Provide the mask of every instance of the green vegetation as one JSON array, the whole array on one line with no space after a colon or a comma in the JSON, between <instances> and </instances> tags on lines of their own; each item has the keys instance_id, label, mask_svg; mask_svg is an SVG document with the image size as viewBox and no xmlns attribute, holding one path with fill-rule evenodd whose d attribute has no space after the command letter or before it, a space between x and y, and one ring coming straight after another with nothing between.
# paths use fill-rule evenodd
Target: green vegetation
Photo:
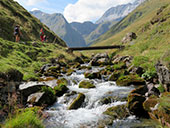
<instances>
[{"instance_id":1,"label":"green vegetation","mask_svg":"<svg viewBox=\"0 0 170 128\"><path fill-rule=\"evenodd\" d=\"M30 109L25 111L24 111L18 114L12 118L6 121L5 126L4 124L3 128L44 128L44 127L41 120L40 119L36 113Z\"/></svg>"},{"instance_id":2,"label":"green vegetation","mask_svg":"<svg viewBox=\"0 0 170 128\"><path fill-rule=\"evenodd\" d=\"M51 58L59 58L61 55L66 57L65 58L60 60L64 61L73 59L72 55L68 54L63 47L58 45L58 44L45 43L39 42L35 42L17 43L13 42L5 40L4 41L1 37L0 39L0 69L3 73L4 72L11 68L15 68L22 72L24 75L24 79L26 80L30 78L34 78L38 77L38 71L40 70L41 66L47 63L49 63ZM37 74L35 73L36 71L37 73Z\"/></svg>"},{"instance_id":3,"label":"green vegetation","mask_svg":"<svg viewBox=\"0 0 170 128\"><path fill-rule=\"evenodd\" d=\"M122 55L127 55L134 56L134 60L133 62L135 65L143 67L146 71L153 72L155 71L154 66L159 59L164 55L164 53L169 51L170 43L169 45L170 35L170 23L170 16L169 12L170 8L170 1L168 0L148 0L141 5L131 13L119 23L114 26L105 34L98 39L95 45L101 45L99 46L108 45L115 45L122 44L121 41L124 36L128 33L131 32L135 32L137 35L137 39L129 43L125 44L125 49L117 51L116 52L117 54ZM170 62L168 57L164 56L163 61L169 65L167 62ZM113 53L113 49L108 52Z\"/></svg>"},{"instance_id":4,"label":"green vegetation","mask_svg":"<svg viewBox=\"0 0 170 128\"><path fill-rule=\"evenodd\" d=\"M35 40L39 39L39 33L41 28L44 28L45 36L46 34L48 38L48 42L55 42L61 45L65 46L65 43L51 31L50 31L48 27L42 24L39 20L34 17L21 6L16 2L12 0L1 0L0 3L0 37L7 40L14 41L14 35L13 37L14 27L16 25L20 25L21 29L22 35L21 39L24 41Z\"/></svg>"}]
</instances>

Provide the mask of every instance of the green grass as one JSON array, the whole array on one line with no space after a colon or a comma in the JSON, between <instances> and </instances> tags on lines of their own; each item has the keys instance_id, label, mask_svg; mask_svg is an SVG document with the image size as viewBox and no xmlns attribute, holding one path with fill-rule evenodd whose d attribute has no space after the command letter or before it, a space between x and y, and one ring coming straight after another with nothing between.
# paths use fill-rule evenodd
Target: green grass
<instances>
[{"instance_id":1,"label":"green grass","mask_svg":"<svg viewBox=\"0 0 170 128\"><path fill-rule=\"evenodd\" d=\"M170 1L168 0L149 0L144 3L136 9L125 18L119 23L109 31L98 39L96 44L95 45L105 46L106 45L122 45L121 41L124 36L129 32L135 32L137 35L137 39L123 45L125 45L125 49L121 50L109 50L106 52L111 53L115 52L120 55L128 55L136 57L134 58L136 59L132 62L137 66L142 66L144 69L153 71L154 67L154 66L161 58L165 53L169 51L170 47L170 42L169 44L170 36L170 13L169 15L170 9ZM170 60L169 58L164 57L164 61L169 63L167 64L169 64ZM160 20L154 24L151 24L151 20L152 21L156 19ZM158 15L157 16L157 12L161 9L159 8L163 8L162 12ZM141 11L142 15L141 16L137 15L135 18L136 13ZM124 28L122 29L116 29L118 28ZM91 52L87 53L91 55ZM95 52L97 51L92 51ZM99 51L102 52L104 51Z\"/></svg>"},{"instance_id":2,"label":"green grass","mask_svg":"<svg viewBox=\"0 0 170 128\"><path fill-rule=\"evenodd\" d=\"M26 44L13 42L5 40L4 41L1 37L0 39L0 71L4 72L11 68L14 68L20 71L24 74L24 80L26 80L30 78L36 78L37 76L37 74L36 74L40 69L42 65L49 63L51 58L60 58L60 56L64 56L64 59L60 59L63 61L72 60L74 57L66 52L65 51L66 49L62 47L57 44L48 43L36 42L38 47L33 46L32 42L26 42Z\"/></svg>"},{"instance_id":3,"label":"green grass","mask_svg":"<svg viewBox=\"0 0 170 128\"><path fill-rule=\"evenodd\" d=\"M17 114L16 116L6 121L5 126L4 124L3 128L44 128L44 127L41 120L40 119L35 112L31 110L27 110L27 111Z\"/></svg>"}]
</instances>

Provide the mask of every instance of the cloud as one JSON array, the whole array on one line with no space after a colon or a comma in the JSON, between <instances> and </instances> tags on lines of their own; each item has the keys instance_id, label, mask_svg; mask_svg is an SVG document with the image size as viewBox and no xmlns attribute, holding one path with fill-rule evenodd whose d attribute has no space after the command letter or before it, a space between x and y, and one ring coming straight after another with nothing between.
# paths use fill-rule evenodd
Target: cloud
<instances>
[{"instance_id":1,"label":"cloud","mask_svg":"<svg viewBox=\"0 0 170 128\"><path fill-rule=\"evenodd\" d=\"M34 9L31 9L31 11L38 11L40 9L36 8L32 8Z\"/></svg>"},{"instance_id":2,"label":"cloud","mask_svg":"<svg viewBox=\"0 0 170 128\"><path fill-rule=\"evenodd\" d=\"M41 2L45 2L47 0L27 0L27 5L30 6L34 5Z\"/></svg>"},{"instance_id":3,"label":"cloud","mask_svg":"<svg viewBox=\"0 0 170 128\"><path fill-rule=\"evenodd\" d=\"M45 0L13 0L16 1L20 3L22 3L28 6L32 6L38 4L36 3L48 2Z\"/></svg>"},{"instance_id":4,"label":"cloud","mask_svg":"<svg viewBox=\"0 0 170 128\"><path fill-rule=\"evenodd\" d=\"M76 21L76 22L93 21L94 21L99 18L103 15L105 11L112 7L122 4L126 4L127 3L135 1L133 0L79 0L74 4L68 4L64 10L64 15L66 19L70 22Z\"/></svg>"}]
</instances>

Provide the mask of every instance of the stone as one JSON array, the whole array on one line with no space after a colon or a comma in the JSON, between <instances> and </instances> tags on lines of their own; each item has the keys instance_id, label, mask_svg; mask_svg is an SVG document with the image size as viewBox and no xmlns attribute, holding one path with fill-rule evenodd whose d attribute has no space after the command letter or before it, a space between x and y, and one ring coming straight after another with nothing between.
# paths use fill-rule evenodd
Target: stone
<instances>
[{"instance_id":1,"label":"stone","mask_svg":"<svg viewBox=\"0 0 170 128\"><path fill-rule=\"evenodd\" d=\"M88 71L84 73L85 78L94 79L101 79L101 75L99 71Z\"/></svg>"},{"instance_id":2,"label":"stone","mask_svg":"<svg viewBox=\"0 0 170 128\"><path fill-rule=\"evenodd\" d=\"M103 114L108 115L111 117L112 121L118 119L124 119L128 117L129 115L130 117L130 114L126 106L127 105L117 105L119 106L114 106L107 109Z\"/></svg>"},{"instance_id":3,"label":"stone","mask_svg":"<svg viewBox=\"0 0 170 128\"><path fill-rule=\"evenodd\" d=\"M170 73L169 69L165 66L159 61L155 66L157 73L160 84L164 85L164 87L166 91L170 91Z\"/></svg>"},{"instance_id":4,"label":"stone","mask_svg":"<svg viewBox=\"0 0 170 128\"><path fill-rule=\"evenodd\" d=\"M68 108L69 110L73 109L77 109L81 107L85 99L85 95L81 93L77 95L79 96L75 97L77 98L73 100L73 101Z\"/></svg>"},{"instance_id":5,"label":"stone","mask_svg":"<svg viewBox=\"0 0 170 128\"><path fill-rule=\"evenodd\" d=\"M151 84L147 84L148 92L144 95L147 97L151 96L152 95L159 96L160 94L159 90L153 85L155 84L149 83Z\"/></svg>"},{"instance_id":6,"label":"stone","mask_svg":"<svg viewBox=\"0 0 170 128\"><path fill-rule=\"evenodd\" d=\"M145 93L148 91L147 86L141 86L131 91L128 97L128 99L127 106L131 114L136 115L138 117L148 117L148 115L147 111L143 108L143 104L146 99L145 97Z\"/></svg>"},{"instance_id":7,"label":"stone","mask_svg":"<svg viewBox=\"0 0 170 128\"><path fill-rule=\"evenodd\" d=\"M50 87L44 82L26 82L28 83L24 83L19 86L19 90L20 90L22 95L24 99L27 99L28 96L41 90L43 86L44 87Z\"/></svg>"},{"instance_id":8,"label":"stone","mask_svg":"<svg viewBox=\"0 0 170 128\"><path fill-rule=\"evenodd\" d=\"M44 105L48 105L47 106L54 104L52 103L55 103L56 99L55 95L52 94L51 96L51 93L43 92L38 92L33 94L32 94L29 96L28 97L27 102L31 104L40 106Z\"/></svg>"},{"instance_id":9,"label":"stone","mask_svg":"<svg viewBox=\"0 0 170 128\"><path fill-rule=\"evenodd\" d=\"M77 56L74 60L74 62L77 62L81 64L84 64L84 62L82 58Z\"/></svg>"},{"instance_id":10,"label":"stone","mask_svg":"<svg viewBox=\"0 0 170 128\"><path fill-rule=\"evenodd\" d=\"M95 55L90 62L89 62L91 66L95 66L104 65L110 64L110 60L108 54L104 53L99 53Z\"/></svg>"},{"instance_id":11,"label":"stone","mask_svg":"<svg viewBox=\"0 0 170 128\"><path fill-rule=\"evenodd\" d=\"M125 70L115 70L111 75L108 80L110 81L114 81L119 80L117 79L121 76L128 75L128 72Z\"/></svg>"},{"instance_id":12,"label":"stone","mask_svg":"<svg viewBox=\"0 0 170 128\"><path fill-rule=\"evenodd\" d=\"M88 80L84 80L79 83L79 88L83 88L87 89L91 88L95 88L95 86L92 81Z\"/></svg>"},{"instance_id":13,"label":"stone","mask_svg":"<svg viewBox=\"0 0 170 128\"><path fill-rule=\"evenodd\" d=\"M130 33L127 33L125 37L122 39L122 43L127 43L133 40L134 39L138 38L137 37L136 33L132 32L128 32Z\"/></svg>"},{"instance_id":14,"label":"stone","mask_svg":"<svg viewBox=\"0 0 170 128\"><path fill-rule=\"evenodd\" d=\"M132 75L123 76L119 77L119 78L116 82L117 85L120 86L125 86L136 85L134 86L139 85L145 85L145 80L137 75L130 74Z\"/></svg>"}]
</instances>

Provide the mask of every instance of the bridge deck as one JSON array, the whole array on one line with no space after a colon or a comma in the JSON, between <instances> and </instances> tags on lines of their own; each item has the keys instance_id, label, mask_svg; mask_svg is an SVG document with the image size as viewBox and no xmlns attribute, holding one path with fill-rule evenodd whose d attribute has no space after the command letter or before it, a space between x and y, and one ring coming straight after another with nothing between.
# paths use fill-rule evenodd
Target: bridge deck
<instances>
[{"instance_id":1,"label":"bridge deck","mask_svg":"<svg viewBox=\"0 0 170 128\"><path fill-rule=\"evenodd\" d=\"M109 49L120 49L125 47L122 45L115 45L111 46L101 46L87 47L75 47L67 48L72 51L83 50L96 50Z\"/></svg>"}]
</instances>

